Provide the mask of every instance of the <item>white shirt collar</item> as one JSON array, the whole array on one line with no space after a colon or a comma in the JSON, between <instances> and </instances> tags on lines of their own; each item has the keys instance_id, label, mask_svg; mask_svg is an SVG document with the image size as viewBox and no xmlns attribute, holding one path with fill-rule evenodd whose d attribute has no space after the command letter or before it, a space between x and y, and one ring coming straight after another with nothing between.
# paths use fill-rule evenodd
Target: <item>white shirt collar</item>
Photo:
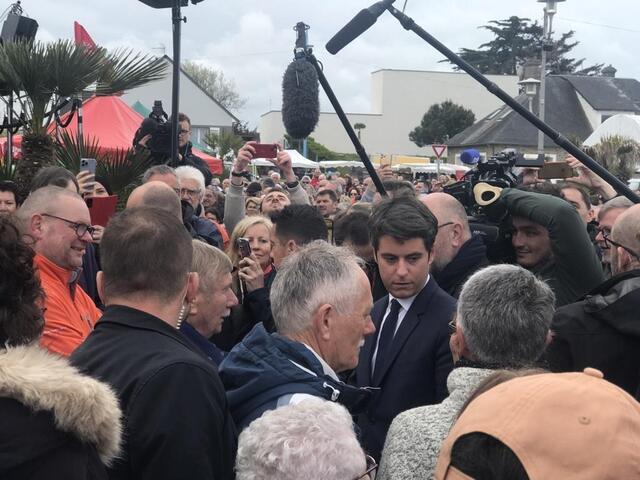
<instances>
[{"instance_id":1,"label":"white shirt collar","mask_svg":"<svg viewBox=\"0 0 640 480\"><path fill-rule=\"evenodd\" d=\"M397 300L399 304L400 304L404 311L408 311L411 307L413 302L415 299L427 285L430 279L430 275L429 273L422 288L418 293L413 296L405 298L397 298L390 294L389 295L389 307L393 299Z\"/></svg>"},{"instance_id":2,"label":"white shirt collar","mask_svg":"<svg viewBox=\"0 0 640 480\"><path fill-rule=\"evenodd\" d=\"M325 362L323 358L318 355L310 346L304 343L303 344L304 346L313 353L320 363L323 369L323 373L337 381L340 381L337 375L331 367Z\"/></svg>"}]
</instances>

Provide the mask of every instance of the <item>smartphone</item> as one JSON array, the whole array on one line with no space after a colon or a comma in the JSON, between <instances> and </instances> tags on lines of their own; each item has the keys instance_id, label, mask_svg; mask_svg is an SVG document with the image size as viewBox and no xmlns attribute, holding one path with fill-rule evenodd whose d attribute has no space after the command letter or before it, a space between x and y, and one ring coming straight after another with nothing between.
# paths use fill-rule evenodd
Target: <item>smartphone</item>
<instances>
[{"instance_id":1,"label":"smartphone","mask_svg":"<svg viewBox=\"0 0 640 480\"><path fill-rule=\"evenodd\" d=\"M241 258L245 258L250 256L251 254L251 248L249 240L245 238L238 238L237 240L237 244L239 252Z\"/></svg>"},{"instance_id":2,"label":"smartphone","mask_svg":"<svg viewBox=\"0 0 640 480\"><path fill-rule=\"evenodd\" d=\"M96 166L97 162L96 159L92 158L81 158L80 161L80 171L87 171L95 176L96 170Z\"/></svg>"},{"instance_id":3,"label":"smartphone","mask_svg":"<svg viewBox=\"0 0 640 480\"><path fill-rule=\"evenodd\" d=\"M254 158L258 158L273 159L277 157L277 144L254 144L252 145L255 150Z\"/></svg>"},{"instance_id":4,"label":"smartphone","mask_svg":"<svg viewBox=\"0 0 640 480\"><path fill-rule=\"evenodd\" d=\"M91 225L99 225L105 227L111 217L115 214L117 205L118 197L114 195L113 196L101 197L95 197L87 199L91 221Z\"/></svg>"},{"instance_id":5,"label":"smartphone","mask_svg":"<svg viewBox=\"0 0 640 480\"><path fill-rule=\"evenodd\" d=\"M562 179L569 178L577 176L575 171L564 161L558 162L548 162L543 165L538 172L538 179Z\"/></svg>"}]
</instances>

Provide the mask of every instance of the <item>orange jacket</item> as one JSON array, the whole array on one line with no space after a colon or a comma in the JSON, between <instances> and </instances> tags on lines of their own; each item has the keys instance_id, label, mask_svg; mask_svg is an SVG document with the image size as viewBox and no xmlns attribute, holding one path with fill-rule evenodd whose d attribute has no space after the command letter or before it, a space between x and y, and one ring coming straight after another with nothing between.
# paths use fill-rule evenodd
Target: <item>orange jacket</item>
<instances>
[{"instance_id":1,"label":"orange jacket","mask_svg":"<svg viewBox=\"0 0 640 480\"><path fill-rule=\"evenodd\" d=\"M102 314L88 295L75 282L71 282L74 272L62 268L38 253L35 257L34 262L38 270L42 286L46 296L44 305L46 309L44 316L45 322L44 330L41 340L41 345L47 349L63 356L68 356L80 345L93 329L96 322Z\"/></svg>"}]
</instances>

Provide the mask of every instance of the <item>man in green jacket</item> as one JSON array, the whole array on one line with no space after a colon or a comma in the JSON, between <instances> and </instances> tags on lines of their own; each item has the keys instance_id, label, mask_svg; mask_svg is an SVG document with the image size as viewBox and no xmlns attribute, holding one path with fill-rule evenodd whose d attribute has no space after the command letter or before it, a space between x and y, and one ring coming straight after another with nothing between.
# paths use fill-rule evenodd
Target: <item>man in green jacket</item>
<instances>
[{"instance_id":1,"label":"man in green jacket","mask_svg":"<svg viewBox=\"0 0 640 480\"><path fill-rule=\"evenodd\" d=\"M474 189L476 201L481 205L488 205L498 200L511 216L513 228L512 242L516 255L516 262L521 266L531 271L549 284L556 296L556 307L574 302L601 283L604 279L602 268L583 222L575 208L565 200L551 195L508 188L502 189L491 186L485 183L478 183Z\"/></svg>"},{"instance_id":2,"label":"man in green jacket","mask_svg":"<svg viewBox=\"0 0 640 480\"><path fill-rule=\"evenodd\" d=\"M530 270L548 283L556 295L556 305L560 306L574 302L601 283L604 279L601 265L583 222L574 207L565 200L550 195L511 189L503 189L499 198L511 216L514 229L512 241L516 254L516 260L519 265Z\"/></svg>"}]
</instances>

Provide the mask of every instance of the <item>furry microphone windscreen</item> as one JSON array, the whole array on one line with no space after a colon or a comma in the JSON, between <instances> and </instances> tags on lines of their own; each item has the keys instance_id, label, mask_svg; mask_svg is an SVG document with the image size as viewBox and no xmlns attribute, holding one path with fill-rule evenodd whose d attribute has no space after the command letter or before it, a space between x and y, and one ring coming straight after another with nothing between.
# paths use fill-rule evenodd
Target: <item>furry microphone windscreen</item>
<instances>
[{"instance_id":1,"label":"furry microphone windscreen","mask_svg":"<svg viewBox=\"0 0 640 480\"><path fill-rule=\"evenodd\" d=\"M319 94L318 75L313 65L305 59L297 59L290 63L284 74L282 87L283 95L282 116L284 125L287 132L293 139L304 139L315 129L319 119Z\"/></svg>"}]
</instances>

